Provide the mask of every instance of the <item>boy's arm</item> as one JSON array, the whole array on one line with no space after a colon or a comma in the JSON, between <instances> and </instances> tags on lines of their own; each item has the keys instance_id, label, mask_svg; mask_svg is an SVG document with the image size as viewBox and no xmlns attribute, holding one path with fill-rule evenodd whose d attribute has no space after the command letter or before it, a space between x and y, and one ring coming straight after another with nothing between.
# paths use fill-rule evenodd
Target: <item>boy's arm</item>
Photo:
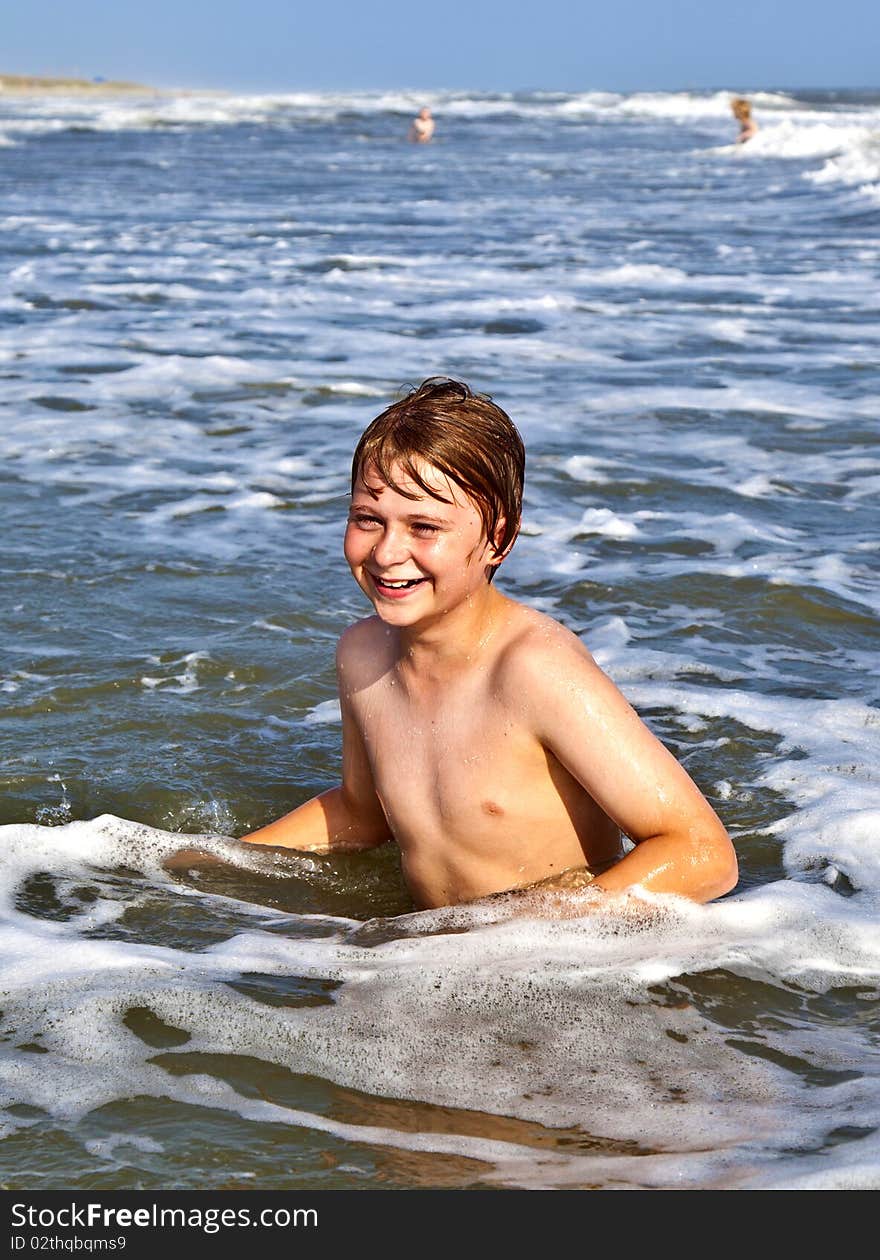
<instances>
[{"instance_id":1,"label":"boy's arm","mask_svg":"<svg viewBox=\"0 0 880 1260\"><path fill-rule=\"evenodd\" d=\"M738 879L737 856L724 826L686 771L645 725L612 681L606 676L574 636L544 645L520 659L528 679L523 691L533 726L545 747L551 751L635 845L634 849L596 879L591 887L617 892L638 885L651 892L676 894L704 903L731 891Z\"/></svg>"},{"instance_id":2,"label":"boy's arm","mask_svg":"<svg viewBox=\"0 0 880 1260\"><path fill-rule=\"evenodd\" d=\"M364 744L344 692L340 686L343 734L343 764L342 783L307 801L279 819L240 838L243 843L293 849L315 853L354 852L376 847L393 838L376 791ZM169 870L189 869L194 866L214 865L221 859L196 849L183 849L162 863Z\"/></svg>"},{"instance_id":3,"label":"boy's arm","mask_svg":"<svg viewBox=\"0 0 880 1260\"><path fill-rule=\"evenodd\" d=\"M378 846L393 838L376 792L363 741L344 693L340 697L343 731L343 763L342 784L316 796L281 818L241 838L243 842L321 853L358 851Z\"/></svg>"}]
</instances>

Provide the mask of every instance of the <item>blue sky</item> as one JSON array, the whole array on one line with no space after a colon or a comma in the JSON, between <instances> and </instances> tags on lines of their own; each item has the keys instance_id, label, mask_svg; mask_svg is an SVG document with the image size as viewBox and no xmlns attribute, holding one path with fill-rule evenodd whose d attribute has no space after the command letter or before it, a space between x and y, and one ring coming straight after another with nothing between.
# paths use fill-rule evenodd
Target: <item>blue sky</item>
<instances>
[{"instance_id":1,"label":"blue sky","mask_svg":"<svg viewBox=\"0 0 880 1260\"><path fill-rule=\"evenodd\" d=\"M132 78L155 85L277 91L305 89L408 88L608 90L787 87L880 87L880 0L756 0L752 5L704 0L456 0L430 4L421 0L117 0L7 0L0 50L0 72Z\"/></svg>"}]
</instances>

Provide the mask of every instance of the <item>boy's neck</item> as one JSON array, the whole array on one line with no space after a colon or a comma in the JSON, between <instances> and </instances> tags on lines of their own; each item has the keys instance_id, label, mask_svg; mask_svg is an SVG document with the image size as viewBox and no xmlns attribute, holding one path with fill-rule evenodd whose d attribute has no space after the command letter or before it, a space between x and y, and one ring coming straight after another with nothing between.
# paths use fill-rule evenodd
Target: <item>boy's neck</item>
<instances>
[{"instance_id":1,"label":"boy's neck","mask_svg":"<svg viewBox=\"0 0 880 1260\"><path fill-rule=\"evenodd\" d=\"M400 662L420 676L448 674L477 662L489 646L501 621L506 619L509 600L489 584L466 602L434 619L428 625L400 628Z\"/></svg>"}]
</instances>

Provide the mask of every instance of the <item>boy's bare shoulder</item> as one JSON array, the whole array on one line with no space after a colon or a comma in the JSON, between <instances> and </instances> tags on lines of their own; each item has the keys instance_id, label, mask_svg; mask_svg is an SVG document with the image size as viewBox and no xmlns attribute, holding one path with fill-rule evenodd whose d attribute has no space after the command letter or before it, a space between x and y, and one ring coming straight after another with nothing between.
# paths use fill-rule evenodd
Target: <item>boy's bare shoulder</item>
<instances>
[{"instance_id":1,"label":"boy's bare shoulder","mask_svg":"<svg viewBox=\"0 0 880 1260\"><path fill-rule=\"evenodd\" d=\"M509 622L509 630L503 654L509 659L523 655L568 654L590 661L592 657L580 638L556 619L526 605L516 604Z\"/></svg>"},{"instance_id":2,"label":"boy's bare shoulder","mask_svg":"<svg viewBox=\"0 0 880 1260\"><path fill-rule=\"evenodd\" d=\"M510 625L508 634L496 664L496 676L502 691L509 691L524 702L534 690L541 694L561 683L567 685L576 679L584 681L606 677L582 641L558 621L536 610L519 605Z\"/></svg>"},{"instance_id":3,"label":"boy's bare shoulder","mask_svg":"<svg viewBox=\"0 0 880 1260\"><path fill-rule=\"evenodd\" d=\"M530 616L516 619L516 625L496 662L495 683L499 700L518 722L529 727L540 740L551 745L570 745L576 731L584 733L591 724L598 724L607 735L612 729L625 732L626 739L632 738L639 719L626 697L596 661L579 637L551 617L529 609Z\"/></svg>"},{"instance_id":4,"label":"boy's bare shoulder","mask_svg":"<svg viewBox=\"0 0 880 1260\"><path fill-rule=\"evenodd\" d=\"M337 643L336 662L340 678L344 677L349 688L358 689L369 684L393 665L398 656L395 633L376 616L371 616L353 624L343 632Z\"/></svg>"}]
</instances>

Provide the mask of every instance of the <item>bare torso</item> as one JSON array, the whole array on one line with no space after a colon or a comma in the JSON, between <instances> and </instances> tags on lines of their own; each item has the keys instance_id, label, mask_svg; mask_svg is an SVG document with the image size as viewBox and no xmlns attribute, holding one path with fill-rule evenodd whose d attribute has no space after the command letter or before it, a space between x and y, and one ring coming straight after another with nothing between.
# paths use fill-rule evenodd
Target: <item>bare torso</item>
<instances>
[{"instance_id":1,"label":"bare torso","mask_svg":"<svg viewBox=\"0 0 880 1260\"><path fill-rule=\"evenodd\" d=\"M753 137L758 130L757 125L751 118L745 120L741 120L739 132L736 139L738 143L744 143Z\"/></svg>"},{"instance_id":2,"label":"bare torso","mask_svg":"<svg viewBox=\"0 0 880 1260\"><path fill-rule=\"evenodd\" d=\"M578 867L598 873L621 857L619 829L530 729L516 691L514 661L549 619L512 603L510 616L490 650L433 677L414 671L399 653L398 636L374 617L358 624L348 635L343 657L347 702L363 742L377 794L401 853L404 876L417 905L427 907L461 902L546 880Z\"/></svg>"},{"instance_id":3,"label":"bare torso","mask_svg":"<svg viewBox=\"0 0 880 1260\"><path fill-rule=\"evenodd\" d=\"M433 118L426 111L422 111L412 122L409 133L409 139L414 142L421 143L426 143L430 141L434 133L435 125Z\"/></svg>"}]
</instances>

